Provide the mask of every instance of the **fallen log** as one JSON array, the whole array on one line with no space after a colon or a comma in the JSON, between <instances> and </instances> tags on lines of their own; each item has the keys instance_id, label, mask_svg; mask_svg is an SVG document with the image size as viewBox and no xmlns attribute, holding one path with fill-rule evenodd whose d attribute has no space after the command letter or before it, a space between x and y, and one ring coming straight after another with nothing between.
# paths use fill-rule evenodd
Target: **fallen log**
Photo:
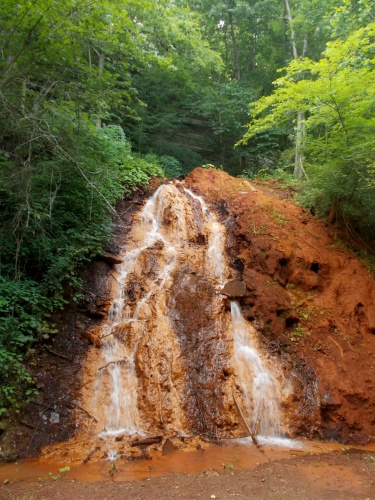
<instances>
[{"instance_id":1,"label":"fallen log","mask_svg":"<svg viewBox=\"0 0 375 500\"><path fill-rule=\"evenodd\" d=\"M156 437L152 437L143 439L136 440L131 442L131 446L133 447L138 446L148 446L152 444L157 444L161 442L162 442L163 437L161 436L154 436Z\"/></svg>"},{"instance_id":2,"label":"fallen log","mask_svg":"<svg viewBox=\"0 0 375 500\"><path fill-rule=\"evenodd\" d=\"M101 448L99 446L95 447L92 451L91 450L88 454L83 460L82 463L83 464L87 463L95 452L99 450Z\"/></svg>"}]
</instances>

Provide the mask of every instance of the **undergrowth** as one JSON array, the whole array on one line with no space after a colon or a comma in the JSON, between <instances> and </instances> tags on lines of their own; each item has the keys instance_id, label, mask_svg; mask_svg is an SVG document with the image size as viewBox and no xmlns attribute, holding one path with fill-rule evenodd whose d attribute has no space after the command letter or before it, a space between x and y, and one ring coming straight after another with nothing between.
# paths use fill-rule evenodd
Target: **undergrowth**
<instances>
[{"instance_id":1,"label":"undergrowth","mask_svg":"<svg viewBox=\"0 0 375 500\"><path fill-rule=\"evenodd\" d=\"M245 170L240 177L250 179L261 181L277 181L281 188L286 190L288 189L299 190L302 185L301 181L297 179L284 168L280 168L270 169L261 169L255 174L250 170Z\"/></svg>"},{"instance_id":2,"label":"undergrowth","mask_svg":"<svg viewBox=\"0 0 375 500\"><path fill-rule=\"evenodd\" d=\"M29 161L23 162L5 150L11 146L4 143L0 158L0 417L6 417L12 411L18 411L36 392L31 376L27 371L25 360L32 347L38 342L49 338L56 333L51 321L51 314L58 308L62 308L68 299L79 300L81 285L78 268L101 251L110 234L115 203L121 198L132 193L135 188L146 186L151 176L163 175L162 163L157 157L145 158L132 153L131 146L120 127L110 126L97 129L88 123L81 125L74 138L79 144L67 145L72 136L65 136L64 148L80 151L71 161L57 150L51 151L42 143L35 142L29 154ZM56 128L63 125L55 122Z\"/></svg>"},{"instance_id":3,"label":"undergrowth","mask_svg":"<svg viewBox=\"0 0 375 500\"><path fill-rule=\"evenodd\" d=\"M309 335L309 332L299 324L287 333L291 341L296 343L300 343L304 341Z\"/></svg>"}]
</instances>

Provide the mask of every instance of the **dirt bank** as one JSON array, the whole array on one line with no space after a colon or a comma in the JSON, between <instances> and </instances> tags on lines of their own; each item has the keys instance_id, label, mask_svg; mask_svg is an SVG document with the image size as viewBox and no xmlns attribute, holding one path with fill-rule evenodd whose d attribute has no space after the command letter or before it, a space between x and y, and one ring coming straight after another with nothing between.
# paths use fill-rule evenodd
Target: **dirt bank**
<instances>
[{"instance_id":1,"label":"dirt bank","mask_svg":"<svg viewBox=\"0 0 375 500\"><path fill-rule=\"evenodd\" d=\"M290 435L339 440L344 443L364 443L375 440L375 390L374 386L375 350L375 284L369 273L353 254L339 248L330 234L330 226L316 220L305 210L258 186L254 189L247 181L230 177L224 172L197 168L178 189L186 187L205 198L227 229L227 250L232 277L245 285L238 297L243 314L259 333L264 348L269 354L269 361L281 366L278 377L293 388L283 400L282 409ZM97 356L98 332L111 304L111 283L114 279L113 271L132 225L133 216L143 204L145 193L121 204L113 242L84 272L84 300L69 308L58 318L60 329L53 342L47 342L33 361L39 396L3 437L1 451L7 458L34 455L44 446L74 438L85 432L84 440L72 442L70 460L78 463L93 450L95 459L106 458L108 445L101 449L95 426L99 420L85 400L86 383L81 368L92 355ZM234 390L234 373L221 351L227 353L228 335L219 328L226 323L221 321L215 337L206 337L211 327L206 311L212 311L208 305L197 314L194 300L203 305L208 298L218 296L209 282L198 280L200 273L199 255L205 252L205 238L196 233L188 243L190 263L198 261L188 274L182 266L173 274L164 302L168 315L154 316L147 326L151 342L154 336L149 327L153 322L173 329L178 334L187 380L179 380L187 411L189 427L194 434L210 433L217 437L237 437L245 430L231 397ZM150 421L149 432L170 436L164 429L170 422L173 429L174 393L161 376L167 372L159 362L160 377L152 377L156 353L144 341L144 352L150 352L147 368L137 359L137 370L141 377L138 406ZM144 268L137 271L139 284L155 281L156 257L163 250L157 245L148 252ZM220 404L220 414L212 414L213 430L205 421L204 406L213 393ZM133 292L132 307L145 295L147 287L135 286L128 293ZM51 455L68 456L71 448L66 444L51 449ZM215 315L225 317L229 306L221 298ZM179 228L179 218L169 213L170 225ZM214 356L207 357L207 342L212 353L219 353L218 362ZM101 369L108 365L99 359L97 365ZM206 392L203 399L196 396L203 388ZM160 352L164 352L166 344L160 341ZM160 388L171 395L162 398ZM154 404L143 403L144 396ZM93 368L92 380L99 370ZM186 316L190 323L181 324ZM189 376L195 369L196 379ZM169 407L171 416L164 413ZM214 364L216 372L209 367Z\"/></svg>"},{"instance_id":2,"label":"dirt bank","mask_svg":"<svg viewBox=\"0 0 375 500\"><path fill-rule=\"evenodd\" d=\"M255 192L247 181L234 178L221 171L196 169L185 179L188 187L216 206L226 224L231 235L228 251L231 256L233 266L241 269L247 292L240 302L245 316L261 332L262 340L269 350L277 353L284 364L289 366L294 386L294 396L285 404L289 414L289 426L293 433L339 440L343 442L365 442L375 437L375 387L374 383L375 355L375 282L367 270L353 254L340 248L330 235L331 226L315 219L308 211L285 200L264 193L259 186Z\"/></svg>"}]
</instances>

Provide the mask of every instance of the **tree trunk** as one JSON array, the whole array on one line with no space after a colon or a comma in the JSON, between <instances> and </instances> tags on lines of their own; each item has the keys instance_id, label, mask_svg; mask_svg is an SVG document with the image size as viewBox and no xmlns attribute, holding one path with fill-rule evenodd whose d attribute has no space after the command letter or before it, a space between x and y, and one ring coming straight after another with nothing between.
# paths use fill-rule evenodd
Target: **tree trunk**
<instances>
[{"instance_id":1,"label":"tree trunk","mask_svg":"<svg viewBox=\"0 0 375 500\"><path fill-rule=\"evenodd\" d=\"M305 113L301 111L298 111L297 118L296 143L295 146L295 163L293 175L298 179L302 179L303 175L306 175L303 165L303 148L305 133ZM290 7L289 0L285 0L285 5L287 17L289 23L291 35L291 39L293 54L294 59L298 59L298 52L297 45L296 36L293 25L293 19ZM302 52L302 57L306 56L308 45L308 38L305 34Z\"/></svg>"},{"instance_id":2,"label":"tree trunk","mask_svg":"<svg viewBox=\"0 0 375 500\"><path fill-rule=\"evenodd\" d=\"M236 80L240 80L240 73L239 54L239 50L236 38L234 26L234 22L232 10L232 7L234 7L234 2L229 2L228 5L228 15L230 27L232 41L233 51L233 75Z\"/></svg>"},{"instance_id":3,"label":"tree trunk","mask_svg":"<svg viewBox=\"0 0 375 500\"><path fill-rule=\"evenodd\" d=\"M298 112L297 119L296 143L295 150L295 163L293 176L301 180L304 174L303 161L303 145L305 133L305 114L302 112Z\"/></svg>"},{"instance_id":4,"label":"tree trunk","mask_svg":"<svg viewBox=\"0 0 375 500\"><path fill-rule=\"evenodd\" d=\"M291 33L291 39L293 54L294 59L298 59L298 55L295 32L293 25L293 18L291 12L289 1L290 0L285 0L285 6L286 10L287 18L288 19Z\"/></svg>"},{"instance_id":5,"label":"tree trunk","mask_svg":"<svg viewBox=\"0 0 375 500\"><path fill-rule=\"evenodd\" d=\"M105 55L104 52L100 52L98 56L98 73L99 79L102 75L104 70L105 59ZM102 127L102 119L100 118L98 118L96 122L97 129Z\"/></svg>"}]
</instances>

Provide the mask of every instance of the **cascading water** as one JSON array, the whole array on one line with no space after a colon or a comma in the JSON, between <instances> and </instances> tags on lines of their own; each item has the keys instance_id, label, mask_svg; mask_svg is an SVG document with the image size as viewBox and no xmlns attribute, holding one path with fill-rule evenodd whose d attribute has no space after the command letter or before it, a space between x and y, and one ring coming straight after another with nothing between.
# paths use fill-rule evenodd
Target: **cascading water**
<instances>
[{"instance_id":1,"label":"cascading water","mask_svg":"<svg viewBox=\"0 0 375 500\"><path fill-rule=\"evenodd\" d=\"M115 435L123 433L131 435L143 432L139 425L138 401L138 382L135 366L135 359L138 345L144 332L144 320L140 320L139 316L146 307L154 291L163 291L172 271L176 264L176 251L172 242L160 232L162 221L163 202L168 193L168 187L163 185L147 202L139 217L140 223L144 230L144 237L138 243L134 234L134 242L137 248L130 250L126 249L123 264L119 265L117 295L109 312L107 324L103 328L102 355L104 364L96 381L96 396L95 407L102 404L101 386L100 382L105 368L110 376L110 403L106 412L103 435ZM126 305L126 287L129 275L135 271L140 256L157 242L165 247L163 267L155 279L156 289L150 290L139 300L131 315ZM132 328L134 334L131 342L127 342L119 333L119 328L124 327ZM183 242L184 229L182 224L180 238Z\"/></svg>"},{"instance_id":2,"label":"cascading water","mask_svg":"<svg viewBox=\"0 0 375 500\"><path fill-rule=\"evenodd\" d=\"M276 389L276 383L270 371L266 368L256 347L257 341L257 332L244 320L239 304L235 301L231 301L231 312L234 343L234 363L236 367L237 374L248 416L252 422L253 429L258 425L261 435L280 436L280 421L278 395ZM225 231L223 225L217 222L214 216L209 210L202 197L198 196L185 188L185 192L199 202L203 213L210 224L210 241L208 247L207 256L209 260L215 261L214 269L216 278L222 283L225 269Z\"/></svg>"},{"instance_id":3,"label":"cascading water","mask_svg":"<svg viewBox=\"0 0 375 500\"><path fill-rule=\"evenodd\" d=\"M223 282L226 264L225 253L225 227L217 221L214 215L209 210L202 197L196 195L190 190L184 189L185 192L195 200L197 200L201 208L202 213L207 225L207 233L209 237L207 255L207 261L211 263L213 267L213 276L221 285Z\"/></svg>"},{"instance_id":4,"label":"cascading water","mask_svg":"<svg viewBox=\"0 0 375 500\"><path fill-rule=\"evenodd\" d=\"M260 353L255 346L257 343L257 336L256 332L250 325L246 323L241 312L239 305L236 301L231 301L231 308L234 342L234 361L237 369L238 381L243 392L243 397L246 407L247 413L252 422L252 428L255 429L259 419L259 433L264 436L270 435L275 436L280 436L280 419L278 405L278 396L276 390L276 384L271 373L265 366Z\"/></svg>"},{"instance_id":5,"label":"cascading water","mask_svg":"<svg viewBox=\"0 0 375 500\"><path fill-rule=\"evenodd\" d=\"M102 326L100 336L101 349L91 352L89 363L95 394L84 384L85 403L98 418L95 431L108 438L120 434L131 435L158 432L169 435L176 433L198 433L216 435L237 435L242 424L233 404L233 396L239 386L241 403L249 422L254 426L260 416L260 433L274 435L280 434L277 390L275 380L257 348L256 333L244 319L237 302L231 302L231 316L226 309L224 297L220 293L221 287L232 274L225 256L226 227L219 223L202 198L181 186L167 184L158 189L135 218L131 235L123 251L123 263L117 266L116 280L113 287L113 300L106 324Z\"/></svg>"}]
</instances>

